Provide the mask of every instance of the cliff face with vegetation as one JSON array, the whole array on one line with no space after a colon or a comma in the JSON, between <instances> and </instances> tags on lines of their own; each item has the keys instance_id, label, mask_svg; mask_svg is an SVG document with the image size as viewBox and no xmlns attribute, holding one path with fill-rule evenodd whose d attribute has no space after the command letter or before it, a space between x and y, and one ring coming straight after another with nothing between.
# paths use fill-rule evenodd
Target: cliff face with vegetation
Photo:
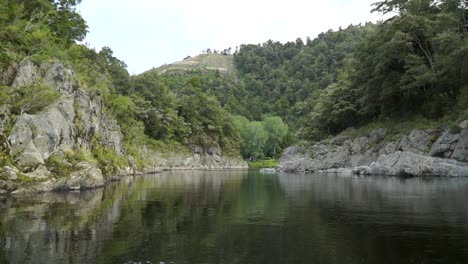
<instances>
[{"instance_id":1,"label":"cliff face with vegetation","mask_svg":"<svg viewBox=\"0 0 468 264\"><path fill-rule=\"evenodd\" d=\"M0 192L19 192L29 190L47 191L59 189L68 190L92 188L100 186L120 175L158 171L162 169L213 169L246 168L247 164L240 158L238 132L233 125L232 118L219 104L215 97L204 95L197 80L188 80L179 86L184 88L177 94L169 90L167 82L155 74L146 74L139 76L129 76L124 62L114 57L111 48L105 47L98 52L84 45L76 44L85 38L88 29L84 20L76 10L79 0L43 1L5 0L0 5Z\"/></svg>"},{"instance_id":2,"label":"cliff face with vegetation","mask_svg":"<svg viewBox=\"0 0 468 264\"><path fill-rule=\"evenodd\" d=\"M99 95L91 96L80 87L73 70L58 62L47 62L37 66L29 61L23 61L11 70L8 76L5 75L4 83L12 83L9 87L10 95L28 87L32 87L33 94L19 105L13 101L2 106L2 134L6 139L2 148L6 164L2 169L1 189L8 192L32 189L43 191L58 189L82 189L99 187L116 176L125 174L166 169L206 169L245 168L245 163L239 158L225 158L219 146L214 146L206 151L200 148L186 154L168 151L163 154L149 152L143 153L148 162L140 167L134 162L134 158L128 154L124 146L124 136L117 121L106 112L103 100ZM32 108L43 101L41 108ZM46 90L50 95L44 96Z\"/></svg>"}]
</instances>

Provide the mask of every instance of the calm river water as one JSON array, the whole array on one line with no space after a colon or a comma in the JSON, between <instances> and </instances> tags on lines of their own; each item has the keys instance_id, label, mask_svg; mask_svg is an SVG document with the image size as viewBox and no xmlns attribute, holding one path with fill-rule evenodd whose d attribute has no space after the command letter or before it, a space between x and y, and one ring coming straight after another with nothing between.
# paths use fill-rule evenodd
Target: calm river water
<instances>
[{"instance_id":1,"label":"calm river water","mask_svg":"<svg viewBox=\"0 0 468 264\"><path fill-rule=\"evenodd\" d=\"M392 264L403 263L468 263L468 178L429 178L355 177L332 175L298 174L260 174L256 172L238 171L196 172L170 172L140 177L130 177L99 190L70 193L51 193L18 198L0 198L0 263L271 263L341 263L345 264L364 263Z\"/></svg>"}]
</instances>

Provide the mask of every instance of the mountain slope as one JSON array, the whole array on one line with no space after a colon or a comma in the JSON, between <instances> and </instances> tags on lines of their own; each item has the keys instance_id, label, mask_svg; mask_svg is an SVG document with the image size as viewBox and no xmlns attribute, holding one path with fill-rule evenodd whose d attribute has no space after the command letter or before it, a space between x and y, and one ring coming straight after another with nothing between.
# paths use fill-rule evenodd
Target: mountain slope
<instances>
[{"instance_id":1,"label":"mountain slope","mask_svg":"<svg viewBox=\"0 0 468 264\"><path fill-rule=\"evenodd\" d=\"M171 74L179 72L187 72L199 70L209 70L218 71L224 74L230 74L235 75L236 73L233 56L231 55L225 55L214 53L208 54L201 54L194 57L188 57L182 61L175 62L170 64L167 64L157 68L156 68L149 71L156 71L158 74L163 75Z\"/></svg>"}]
</instances>

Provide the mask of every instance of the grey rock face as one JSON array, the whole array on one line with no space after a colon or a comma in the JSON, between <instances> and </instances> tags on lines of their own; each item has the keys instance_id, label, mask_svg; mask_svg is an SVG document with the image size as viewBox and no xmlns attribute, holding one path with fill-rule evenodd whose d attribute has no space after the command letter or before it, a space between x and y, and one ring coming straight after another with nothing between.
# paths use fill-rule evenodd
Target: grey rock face
<instances>
[{"instance_id":1,"label":"grey rock face","mask_svg":"<svg viewBox=\"0 0 468 264\"><path fill-rule=\"evenodd\" d=\"M28 173L25 173L25 176L36 179L46 179L53 175L52 174L50 171L49 172L45 166L39 166L37 169L32 172Z\"/></svg>"},{"instance_id":2,"label":"grey rock face","mask_svg":"<svg viewBox=\"0 0 468 264\"><path fill-rule=\"evenodd\" d=\"M453 152L460 137L461 136L457 134L453 134L448 130L447 130L435 141L430 150L428 154L429 156L445 158L450 158Z\"/></svg>"},{"instance_id":3,"label":"grey rock face","mask_svg":"<svg viewBox=\"0 0 468 264\"><path fill-rule=\"evenodd\" d=\"M403 151L407 151L419 154L424 154L429 149L433 135L432 137L431 133L432 131L413 130L408 136L404 136L399 143L397 147L398 150Z\"/></svg>"},{"instance_id":4,"label":"grey rock face","mask_svg":"<svg viewBox=\"0 0 468 264\"><path fill-rule=\"evenodd\" d=\"M387 131L384 129L382 127L371 132L368 137L369 137L369 141L373 143L378 142L384 139L387 134Z\"/></svg>"},{"instance_id":5,"label":"grey rock face","mask_svg":"<svg viewBox=\"0 0 468 264\"><path fill-rule=\"evenodd\" d=\"M0 134L3 134L10 119L11 114L11 110L9 105L0 105Z\"/></svg>"},{"instance_id":6,"label":"grey rock face","mask_svg":"<svg viewBox=\"0 0 468 264\"><path fill-rule=\"evenodd\" d=\"M394 175L399 176L451 176L453 177L468 176L468 167L467 165L453 160L430 157L409 152L403 152L397 151L397 152L387 155L380 156L377 161L372 163L370 166L370 174Z\"/></svg>"},{"instance_id":7,"label":"grey rock face","mask_svg":"<svg viewBox=\"0 0 468 264\"><path fill-rule=\"evenodd\" d=\"M459 140L458 141L451 157L453 159L460 161L467 162L468 160L468 128L464 128L461 132L459 136Z\"/></svg>"},{"instance_id":8,"label":"grey rock face","mask_svg":"<svg viewBox=\"0 0 468 264\"><path fill-rule=\"evenodd\" d=\"M36 82L40 76L39 72L40 72L36 66L34 66L32 62L26 60L26 61L21 62L16 71L15 76L12 83L12 87L16 88L19 87L30 85Z\"/></svg>"},{"instance_id":9,"label":"grey rock face","mask_svg":"<svg viewBox=\"0 0 468 264\"><path fill-rule=\"evenodd\" d=\"M3 169L3 177L4 177L9 180L13 180L17 179L17 175L19 172L19 170L17 168L9 166L5 166Z\"/></svg>"},{"instance_id":10,"label":"grey rock face","mask_svg":"<svg viewBox=\"0 0 468 264\"><path fill-rule=\"evenodd\" d=\"M460 134L453 134L448 130L413 130L410 134L393 137L393 141L384 141L387 131L380 129L376 130L364 137L344 140L340 137L326 141L321 141L306 149L295 146L286 149L276 170L287 171L317 171L338 173L342 172L347 174L350 168L354 174L362 175L377 174L427 176L468 176L467 172L468 164L462 162L468 162L468 128L464 128ZM468 122L462 122L461 127Z\"/></svg>"},{"instance_id":11,"label":"grey rock face","mask_svg":"<svg viewBox=\"0 0 468 264\"><path fill-rule=\"evenodd\" d=\"M45 71L45 76L44 74L43 82L52 86L63 95L67 95L72 94L74 89L74 85L71 77L74 75L73 70L64 66L64 65L59 62L54 62L50 63L46 63L41 66L41 70Z\"/></svg>"},{"instance_id":12,"label":"grey rock face","mask_svg":"<svg viewBox=\"0 0 468 264\"><path fill-rule=\"evenodd\" d=\"M247 169L248 167L247 163L242 158L228 157L224 156L219 146L211 146L205 152L202 147L196 146L192 154L183 155L174 153L161 156L155 156L152 170L154 171L175 169L178 170L209 170L232 169Z\"/></svg>"},{"instance_id":13,"label":"grey rock face","mask_svg":"<svg viewBox=\"0 0 468 264\"><path fill-rule=\"evenodd\" d=\"M120 127L115 119L108 117L103 111L103 103L100 97L93 98L92 100L83 90L79 89L75 93L75 110L77 113L77 118L80 125L76 132L77 134L77 144L85 149L90 150L91 148L91 140L95 134L101 135L101 144L114 150L119 155L125 154L123 143L123 136Z\"/></svg>"},{"instance_id":14,"label":"grey rock face","mask_svg":"<svg viewBox=\"0 0 468 264\"><path fill-rule=\"evenodd\" d=\"M338 140L322 141L315 144L307 149L301 147L295 146L287 148L281 158L280 163L277 169L285 171L306 171L311 172L320 171L327 171L331 169L348 168L368 164L376 159L378 155L376 148L371 146L382 140L386 134L385 130L381 130L371 133L370 137L362 137L351 140ZM339 145L332 144L337 142Z\"/></svg>"},{"instance_id":15,"label":"grey rock face","mask_svg":"<svg viewBox=\"0 0 468 264\"><path fill-rule=\"evenodd\" d=\"M67 180L65 185L65 189L74 190L91 189L101 187L105 184L104 178L100 169L89 163L85 162L82 162L77 166L81 169L78 171L76 171L71 174L69 179Z\"/></svg>"},{"instance_id":16,"label":"grey rock face","mask_svg":"<svg viewBox=\"0 0 468 264\"><path fill-rule=\"evenodd\" d=\"M62 97L59 101L53 104L44 112L34 115L24 114L19 116L10 134L9 139L11 146L12 153L16 153L15 160L20 166L25 167L29 166L33 167L44 163L44 160L48 159L54 152L70 149L75 145L74 138L74 127L73 122L75 115L72 98Z\"/></svg>"},{"instance_id":17,"label":"grey rock face","mask_svg":"<svg viewBox=\"0 0 468 264\"><path fill-rule=\"evenodd\" d=\"M27 169L33 169L40 165L43 165L50 156L80 146L87 150L91 150L91 140L95 134L99 133L102 145L112 148L119 155L124 154L123 137L117 122L104 113L102 107L102 101L99 97L92 99L83 91L75 88L72 79L74 72L57 62L44 64L40 67L36 67L29 62L25 62L19 68L17 76L14 81L18 86L33 82L41 82L49 85L60 92L61 96L58 100L39 113L33 115L25 114L18 117L8 138L15 161L21 167ZM39 79L37 72L45 72L44 78Z\"/></svg>"}]
</instances>

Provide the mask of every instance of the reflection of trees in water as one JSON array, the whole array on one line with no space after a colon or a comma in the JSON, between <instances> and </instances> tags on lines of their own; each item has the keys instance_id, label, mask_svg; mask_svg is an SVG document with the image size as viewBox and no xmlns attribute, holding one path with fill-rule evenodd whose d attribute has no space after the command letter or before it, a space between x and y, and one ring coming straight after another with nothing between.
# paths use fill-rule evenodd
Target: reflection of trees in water
<instances>
[{"instance_id":1,"label":"reflection of trees in water","mask_svg":"<svg viewBox=\"0 0 468 264\"><path fill-rule=\"evenodd\" d=\"M310 225L305 225L309 230L303 230L308 234L313 234L314 238L306 237L304 241L309 239L310 245L325 240L335 248L326 263L410 263L409 259L415 263L458 263L468 255L464 248L468 245L468 214L468 208L466 204L468 193L468 179L460 178L414 178L380 177L358 177L328 174L279 174L279 180L290 200L290 210L297 210L310 217ZM319 249L325 245L318 244Z\"/></svg>"},{"instance_id":2,"label":"reflection of trees in water","mask_svg":"<svg viewBox=\"0 0 468 264\"><path fill-rule=\"evenodd\" d=\"M73 193L49 193L27 198L5 200L1 208L1 244L0 259L4 258L16 263L44 263L52 261L64 263L77 263L98 261L104 263L124 262L133 259L151 259L169 257L187 260L193 258L205 259L214 254L203 254L199 252L216 252L219 241L227 239L230 231L226 226L253 223L278 223L282 221L286 204L275 199L269 199L272 186L280 184L268 182L277 181L274 177L259 179L249 179L244 171L214 172L196 171L169 172L143 177L125 178L123 182L111 185L105 189Z\"/></svg>"},{"instance_id":3,"label":"reflection of trees in water","mask_svg":"<svg viewBox=\"0 0 468 264\"><path fill-rule=\"evenodd\" d=\"M120 217L120 206L122 194L127 190L127 186L114 186L103 189L81 192L47 193L8 199L1 201L0 215L2 215L0 233L0 260L4 259L11 263L75 263L92 262L100 252L98 246L100 241L108 237L113 225Z\"/></svg>"},{"instance_id":4,"label":"reflection of trees in water","mask_svg":"<svg viewBox=\"0 0 468 264\"><path fill-rule=\"evenodd\" d=\"M466 201L468 201L468 178L409 178L387 177L382 176L360 177L329 174L281 174L278 179L288 195L292 196L295 203L307 202L301 195L312 196L325 206L338 207L357 212L363 211L370 212L378 212L392 208L403 213L428 214L439 216L439 214L460 213L459 217L468 218L468 213Z\"/></svg>"},{"instance_id":5,"label":"reflection of trees in water","mask_svg":"<svg viewBox=\"0 0 468 264\"><path fill-rule=\"evenodd\" d=\"M411 257L422 262L431 260L432 254L423 255L426 237L441 243L441 249L456 256L459 248L447 246L447 234L466 227L467 211L465 204L468 179L405 179L382 177L368 177L358 178L328 175L261 175L255 172L235 171L187 171L183 172L169 172L141 177L129 177L104 189L86 192L36 195L28 198L11 198L0 202L0 262L23 263L95 263L122 263L130 261L140 261L188 263L368 263L376 262L395 263ZM429 232L425 235L410 237L416 232ZM451 240L463 245L465 240ZM436 253L438 248L428 248Z\"/></svg>"},{"instance_id":6,"label":"reflection of trees in water","mask_svg":"<svg viewBox=\"0 0 468 264\"><path fill-rule=\"evenodd\" d=\"M124 203L122 218L113 233L123 237L131 237L131 252L116 252L116 245L108 244L105 251L115 252L114 257L107 263L125 261L125 256L131 259L150 259L169 262L174 261L192 263L219 263L219 258L223 257L223 262L228 263L239 258L244 253L247 242L259 238L253 232L245 233L245 228L238 228L244 226L249 226L258 233L262 231L262 226L267 224L276 225L284 219L286 207L285 201L278 201L277 189L272 192L272 187L279 186L276 177L248 177L245 172L199 172L165 173L146 178L142 184L146 186L156 186L156 188L145 188L139 197L144 199L134 202L130 199ZM230 244L240 235L246 235L241 243ZM141 223L141 225L133 225L119 224L126 223Z\"/></svg>"}]
</instances>

